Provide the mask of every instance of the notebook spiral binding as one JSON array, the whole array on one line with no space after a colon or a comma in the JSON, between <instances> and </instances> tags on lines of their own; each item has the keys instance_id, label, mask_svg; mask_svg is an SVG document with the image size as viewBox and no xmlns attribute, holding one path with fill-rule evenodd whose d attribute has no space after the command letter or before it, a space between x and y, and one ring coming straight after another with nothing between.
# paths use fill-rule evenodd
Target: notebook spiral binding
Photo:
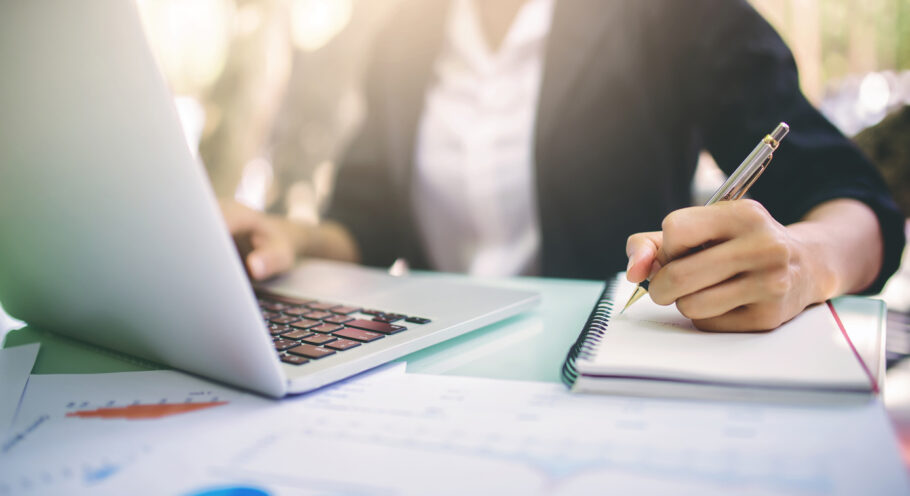
<instances>
[{"instance_id":1,"label":"notebook spiral binding","mask_svg":"<svg viewBox=\"0 0 910 496\"><path fill-rule=\"evenodd\" d=\"M570 349L562 368L561 379L571 389L578 376L575 364L578 359L584 359L592 356L604 338L608 325L613 313L614 307L613 295L616 284L616 278L611 278L606 283L605 287L587 320L582 331L576 341Z\"/></svg>"}]
</instances>

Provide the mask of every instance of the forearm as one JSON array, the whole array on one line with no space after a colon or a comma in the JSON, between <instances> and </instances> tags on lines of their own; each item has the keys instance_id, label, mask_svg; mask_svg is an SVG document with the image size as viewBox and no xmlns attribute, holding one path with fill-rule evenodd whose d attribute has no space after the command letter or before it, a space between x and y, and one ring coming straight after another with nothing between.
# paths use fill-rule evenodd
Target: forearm
<instances>
[{"instance_id":1,"label":"forearm","mask_svg":"<svg viewBox=\"0 0 910 496\"><path fill-rule=\"evenodd\" d=\"M810 285L809 290L812 302L818 302L843 294L860 292L868 287L876 278L881 269L883 261L883 238L876 214L866 205L853 199L837 199L820 204L809 212L802 221L787 227L790 233L801 245L800 255L807 268L805 276Z\"/></svg>"}]
</instances>

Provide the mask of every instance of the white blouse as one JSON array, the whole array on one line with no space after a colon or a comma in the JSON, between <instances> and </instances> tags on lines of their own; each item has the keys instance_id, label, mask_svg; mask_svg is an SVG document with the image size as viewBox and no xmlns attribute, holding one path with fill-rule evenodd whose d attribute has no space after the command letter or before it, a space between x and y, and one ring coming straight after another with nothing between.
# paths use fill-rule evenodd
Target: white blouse
<instances>
[{"instance_id":1,"label":"white blouse","mask_svg":"<svg viewBox=\"0 0 910 496\"><path fill-rule=\"evenodd\" d=\"M546 39L551 25L553 0L529 0L521 9L497 52L491 52L481 28L473 0L454 0L449 10L443 49L436 61L419 126L415 154L416 171L413 182L412 199L422 240L432 267L438 270L484 275L533 275L539 271L540 232L536 200L534 169L534 130Z\"/></svg>"}]
</instances>

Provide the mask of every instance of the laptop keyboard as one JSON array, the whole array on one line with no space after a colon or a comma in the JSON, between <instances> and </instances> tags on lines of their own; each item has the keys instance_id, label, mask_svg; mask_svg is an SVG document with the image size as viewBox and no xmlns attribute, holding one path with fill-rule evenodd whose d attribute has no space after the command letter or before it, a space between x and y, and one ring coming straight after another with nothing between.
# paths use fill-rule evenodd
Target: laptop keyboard
<instances>
[{"instance_id":1,"label":"laptop keyboard","mask_svg":"<svg viewBox=\"0 0 910 496\"><path fill-rule=\"evenodd\" d=\"M389 335L407 331L409 325L423 325L429 323L431 319L371 309L367 309L320 301L293 298L257 291L259 305L275 347L282 362L294 365L302 365L315 360L377 341Z\"/></svg>"}]
</instances>

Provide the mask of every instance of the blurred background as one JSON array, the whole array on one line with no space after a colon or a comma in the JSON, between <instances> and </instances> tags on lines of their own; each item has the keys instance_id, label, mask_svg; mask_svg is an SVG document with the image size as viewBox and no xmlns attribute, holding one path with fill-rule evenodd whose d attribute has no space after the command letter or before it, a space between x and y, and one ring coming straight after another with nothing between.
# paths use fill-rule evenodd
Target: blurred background
<instances>
[{"instance_id":1,"label":"blurred background","mask_svg":"<svg viewBox=\"0 0 910 496\"><path fill-rule=\"evenodd\" d=\"M336 163L366 113L360 85L372 37L401 0L137 0L153 53L172 89L190 148L201 157L219 197L233 197L251 207L285 215L302 222L317 222L331 194ZM910 55L910 0L752 0L753 5L775 26L795 54L805 94L844 132L852 137L879 163L906 213L910 216ZM704 155L692 186L697 201L710 194L723 177L708 155ZM890 308L910 312L910 273L905 267L884 292Z\"/></svg>"},{"instance_id":2,"label":"blurred background","mask_svg":"<svg viewBox=\"0 0 910 496\"><path fill-rule=\"evenodd\" d=\"M252 207L287 214L302 221L316 221L331 191L335 163L366 111L359 86L371 38L400 0L139 0L139 5L153 50L175 94L191 147L197 151L207 168L219 197L233 196ZM805 94L850 137L880 122L888 113L910 104L910 0L753 0L755 7L777 28L795 53ZM707 156L695 190L711 189L716 174Z\"/></svg>"}]
</instances>

